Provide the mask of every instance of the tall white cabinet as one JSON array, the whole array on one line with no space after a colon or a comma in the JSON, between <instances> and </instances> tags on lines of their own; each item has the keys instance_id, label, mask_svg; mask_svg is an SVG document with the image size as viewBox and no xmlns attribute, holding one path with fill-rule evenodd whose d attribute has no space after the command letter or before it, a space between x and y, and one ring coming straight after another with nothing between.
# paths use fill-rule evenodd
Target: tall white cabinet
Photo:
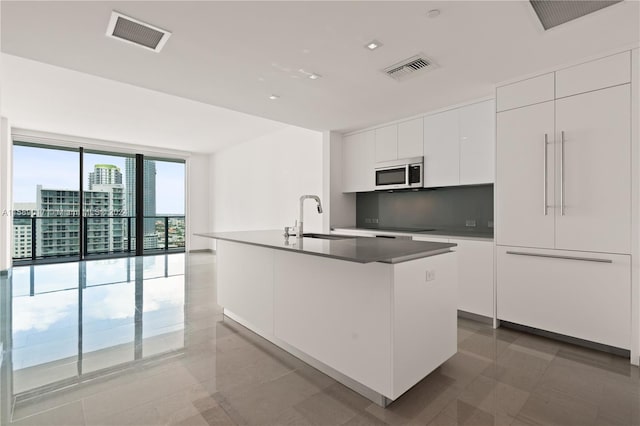
<instances>
[{"instance_id":1,"label":"tall white cabinet","mask_svg":"<svg viewBox=\"0 0 640 426\"><path fill-rule=\"evenodd\" d=\"M498 246L497 267L497 315L500 320L510 321L620 348L630 349L631 235L631 115L630 51L497 88L496 242Z\"/></svg>"}]
</instances>

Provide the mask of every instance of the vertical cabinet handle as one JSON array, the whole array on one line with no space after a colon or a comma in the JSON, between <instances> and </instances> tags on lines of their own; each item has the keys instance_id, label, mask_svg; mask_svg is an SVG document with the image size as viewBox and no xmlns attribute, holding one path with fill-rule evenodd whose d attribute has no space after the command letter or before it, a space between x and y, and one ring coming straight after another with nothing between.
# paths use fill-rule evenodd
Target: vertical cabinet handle
<instances>
[{"instance_id":1,"label":"vertical cabinet handle","mask_svg":"<svg viewBox=\"0 0 640 426\"><path fill-rule=\"evenodd\" d=\"M564 148L565 144L565 140L564 131L561 131L561 143L560 152L561 156L560 161L560 215L564 217L565 211L565 192L564 185L565 187L564 178L564 162L565 150Z\"/></svg>"},{"instance_id":2,"label":"vertical cabinet handle","mask_svg":"<svg viewBox=\"0 0 640 426\"><path fill-rule=\"evenodd\" d=\"M544 138L544 145L543 169L544 167L543 174L543 213L546 217L548 212L547 203L547 159L548 139L548 135L549 134L545 133Z\"/></svg>"}]
</instances>

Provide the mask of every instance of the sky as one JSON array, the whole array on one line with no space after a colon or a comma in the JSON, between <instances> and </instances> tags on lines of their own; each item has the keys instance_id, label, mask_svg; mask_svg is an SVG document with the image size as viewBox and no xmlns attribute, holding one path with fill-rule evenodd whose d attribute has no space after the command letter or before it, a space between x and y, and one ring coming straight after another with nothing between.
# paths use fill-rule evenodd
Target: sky
<instances>
[{"instance_id":1,"label":"sky","mask_svg":"<svg viewBox=\"0 0 640 426\"><path fill-rule=\"evenodd\" d=\"M36 187L39 183L45 188L78 190L79 162L79 156L78 152L20 146L14 145L13 183L14 191L13 197L15 202L21 203L28 202L36 203ZM185 195L184 181L185 177L185 165L180 163L156 161L156 215L184 215ZM111 164L119 167L123 175L123 184L126 184L125 169L125 157L85 153L84 164L84 187L88 190L88 180L89 172L93 171L95 164Z\"/></svg>"}]
</instances>

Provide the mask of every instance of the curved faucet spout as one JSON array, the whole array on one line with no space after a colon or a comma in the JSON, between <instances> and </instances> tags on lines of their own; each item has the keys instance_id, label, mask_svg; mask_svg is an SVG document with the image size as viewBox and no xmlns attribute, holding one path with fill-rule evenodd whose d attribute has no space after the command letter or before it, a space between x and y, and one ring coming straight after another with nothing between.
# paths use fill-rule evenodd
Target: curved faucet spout
<instances>
[{"instance_id":1,"label":"curved faucet spout","mask_svg":"<svg viewBox=\"0 0 640 426\"><path fill-rule=\"evenodd\" d=\"M322 205L320 198L316 195L302 195L300 198L299 219L299 226L297 236L297 238L302 238L304 233L303 229L304 201L307 199L312 199L316 201L317 205L317 210L319 214L323 213Z\"/></svg>"}]
</instances>

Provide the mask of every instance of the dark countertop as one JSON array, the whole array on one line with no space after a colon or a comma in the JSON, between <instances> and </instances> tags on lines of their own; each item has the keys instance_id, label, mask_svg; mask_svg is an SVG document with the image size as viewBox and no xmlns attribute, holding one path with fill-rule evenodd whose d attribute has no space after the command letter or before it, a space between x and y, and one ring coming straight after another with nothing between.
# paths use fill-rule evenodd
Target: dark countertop
<instances>
[{"instance_id":1,"label":"dark countertop","mask_svg":"<svg viewBox=\"0 0 640 426\"><path fill-rule=\"evenodd\" d=\"M494 236L493 232L480 231L473 229L450 228L430 229L418 229L414 230L408 229L388 228L373 228L351 227L346 226L344 227L335 227L334 231L347 230L361 231L378 233L399 234L427 236L431 235L440 237L463 238L493 240Z\"/></svg>"},{"instance_id":2,"label":"dark countertop","mask_svg":"<svg viewBox=\"0 0 640 426\"><path fill-rule=\"evenodd\" d=\"M301 239L291 236L286 243L282 230L269 230L267 231L248 231L213 233L198 233L194 235L216 239L236 242L299 253L326 257L361 263L379 262L388 263L396 263L434 255L449 251L457 244L451 243L424 242L407 240L361 237L353 237L336 240L326 240L305 237Z\"/></svg>"}]
</instances>

